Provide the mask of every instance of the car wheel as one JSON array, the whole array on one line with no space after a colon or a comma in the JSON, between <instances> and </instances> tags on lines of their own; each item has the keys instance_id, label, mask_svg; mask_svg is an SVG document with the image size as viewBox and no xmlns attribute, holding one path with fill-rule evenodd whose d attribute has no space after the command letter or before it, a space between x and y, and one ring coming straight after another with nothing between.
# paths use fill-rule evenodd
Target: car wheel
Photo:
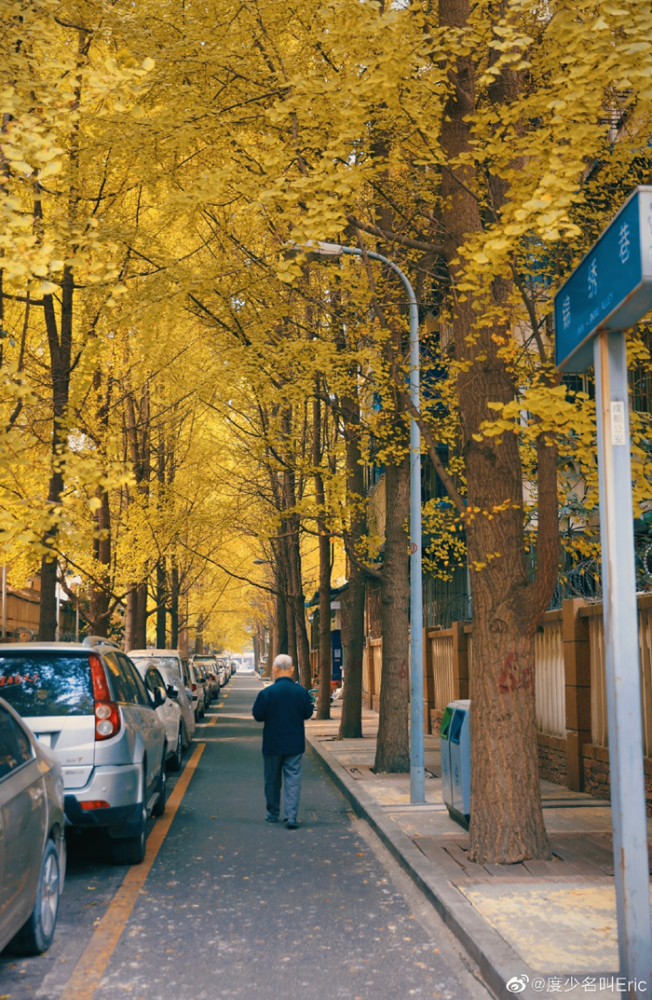
<instances>
[{"instance_id":1,"label":"car wheel","mask_svg":"<svg viewBox=\"0 0 652 1000\"><path fill-rule=\"evenodd\" d=\"M161 762L158 787L158 797L152 811L152 815L156 817L162 816L165 812L167 797L167 777L165 764L167 752L164 750Z\"/></svg>"},{"instance_id":2,"label":"car wheel","mask_svg":"<svg viewBox=\"0 0 652 1000\"><path fill-rule=\"evenodd\" d=\"M112 840L112 859L114 864L121 865L133 865L142 863L145 857L146 845L147 805L145 789L145 763L143 763L143 782L140 823L137 834L126 837L118 837Z\"/></svg>"},{"instance_id":3,"label":"car wheel","mask_svg":"<svg viewBox=\"0 0 652 1000\"><path fill-rule=\"evenodd\" d=\"M168 765L171 771L176 772L180 770L182 765L183 749L183 739L182 726L179 727L175 752L169 760Z\"/></svg>"},{"instance_id":4,"label":"car wheel","mask_svg":"<svg viewBox=\"0 0 652 1000\"><path fill-rule=\"evenodd\" d=\"M34 908L30 917L13 939L10 946L13 953L27 956L41 954L49 948L54 935L58 912L60 892L60 872L58 851L52 840L48 840L43 858Z\"/></svg>"}]
</instances>

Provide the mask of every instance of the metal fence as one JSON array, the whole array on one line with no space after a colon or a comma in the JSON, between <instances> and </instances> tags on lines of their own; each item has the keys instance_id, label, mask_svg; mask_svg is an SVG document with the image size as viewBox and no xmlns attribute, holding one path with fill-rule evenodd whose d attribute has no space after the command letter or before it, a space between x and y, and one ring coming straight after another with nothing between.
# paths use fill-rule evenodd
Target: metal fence
<instances>
[{"instance_id":1,"label":"metal fence","mask_svg":"<svg viewBox=\"0 0 652 1000\"><path fill-rule=\"evenodd\" d=\"M454 679L453 640L452 633L440 632L430 636L429 640L431 648L431 661L433 665L434 695L435 708L442 711L455 697Z\"/></svg>"},{"instance_id":2,"label":"metal fence","mask_svg":"<svg viewBox=\"0 0 652 1000\"><path fill-rule=\"evenodd\" d=\"M561 620L544 624L543 628L536 633L534 645L535 671L535 700L537 727L540 732L561 737L566 737L565 674L562 627Z\"/></svg>"},{"instance_id":3,"label":"metal fence","mask_svg":"<svg viewBox=\"0 0 652 1000\"><path fill-rule=\"evenodd\" d=\"M591 743L606 747L608 743L608 730L604 635L604 625L602 615L593 615L589 620L589 631L591 674ZM652 756L652 610L640 609L638 620L640 665L641 701L644 753L648 757Z\"/></svg>"}]
</instances>

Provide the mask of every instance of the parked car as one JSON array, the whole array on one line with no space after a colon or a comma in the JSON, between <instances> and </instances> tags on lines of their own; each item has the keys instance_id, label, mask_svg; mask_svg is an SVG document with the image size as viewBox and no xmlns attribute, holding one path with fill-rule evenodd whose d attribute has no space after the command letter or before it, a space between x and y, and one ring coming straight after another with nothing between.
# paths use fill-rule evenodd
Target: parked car
<instances>
[{"instance_id":1,"label":"parked car","mask_svg":"<svg viewBox=\"0 0 652 1000\"><path fill-rule=\"evenodd\" d=\"M194 667L198 665L202 669L206 676L208 684L208 698L207 705L210 705L211 701L219 695L220 687L220 676L216 658L214 656L206 654L198 654L192 657L191 662Z\"/></svg>"},{"instance_id":2,"label":"parked car","mask_svg":"<svg viewBox=\"0 0 652 1000\"><path fill-rule=\"evenodd\" d=\"M227 684L230 679L231 675L230 662L230 657L224 656L219 658L219 662L222 667L223 665L225 676L225 684Z\"/></svg>"},{"instance_id":3,"label":"parked car","mask_svg":"<svg viewBox=\"0 0 652 1000\"><path fill-rule=\"evenodd\" d=\"M147 818L163 814L166 801L167 732L155 713L160 701L150 696L135 666L117 646L104 638L89 637L82 643L40 643L0 645L0 692L46 748L51 748L62 765L65 794L65 816L70 826L82 828L106 828L111 839L113 861L119 864L138 864L144 859Z\"/></svg>"},{"instance_id":4,"label":"parked car","mask_svg":"<svg viewBox=\"0 0 652 1000\"><path fill-rule=\"evenodd\" d=\"M217 658L216 662L217 666L219 680L220 686L220 690L224 688L226 684L226 668L224 662L222 658Z\"/></svg>"},{"instance_id":5,"label":"parked car","mask_svg":"<svg viewBox=\"0 0 652 1000\"><path fill-rule=\"evenodd\" d=\"M129 656L135 664L142 660L150 661L155 659L158 668L168 683L179 690L179 702L185 722L186 747L188 746L195 733L196 722L198 717L198 706L200 698L196 683L193 679L187 659L183 658L178 650L171 650L151 648L129 651ZM195 682L195 688L191 687Z\"/></svg>"},{"instance_id":6,"label":"parked car","mask_svg":"<svg viewBox=\"0 0 652 1000\"><path fill-rule=\"evenodd\" d=\"M206 672L202 664L191 661L190 668L194 673L196 682L201 689L203 697L203 705L200 711L200 717L203 717L210 704L211 698L211 686Z\"/></svg>"},{"instance_id":7,"label":"parked car","mask_svg":"<svg viewBox=\"0 0 652 1000\"><path fill-rule=\"evenodd\" d=\"M24 955L37 955L47 950L53 939L65 874L66 854L64 831L64 791L61 765L51 751L39 743L7 701L0 699L0 856L4 862L0 871L0 951L10 944L13 952ZM10 679L11 685L20 687L29 681L21 671L5 676L4 688Z\"/></svg>"},{"instance_id":8,"label":"parked car","mask_svg":"<svg viewBox=\"0 0 652 1000\"><path fill-rule=\"evenodd\" d=\"M155 659L142 659L133 661L149 692L159 702L156 712L166 731L168 755L167 759L168 767L173 771L181 770L184 747L187 743L184 739L184 724L179 700L179 692L177 688L167 683L157 666Z\"/></svg>"}]
</instances>

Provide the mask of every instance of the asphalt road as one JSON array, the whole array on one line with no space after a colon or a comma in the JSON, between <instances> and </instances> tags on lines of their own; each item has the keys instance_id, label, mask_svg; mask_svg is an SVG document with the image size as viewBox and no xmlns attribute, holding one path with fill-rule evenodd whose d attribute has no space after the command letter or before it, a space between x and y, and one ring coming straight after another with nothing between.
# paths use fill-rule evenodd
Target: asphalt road
<instances>
[{"instance_id":1,"label":"asphalt road","mask_svg":"<svg viewBox=\"0 0 652 1000\"><path fill-rule=\"evenodd\" d=\"M0 955L0 1000L116 1000L211 1000L215 999L280 1000L297 996L309 1000L403 1000L407 997L487 1000L487 993L473 975L444 926L362 822L351 817L347 804L309 753L305 755L299 830L265 823L259 726L249 712L261 682L251 675L235 675L195 742L192 777L140 890L128 887L136 871L106 865L102 841L76 837L69 840L69 868L54 945L46 955L27 960ZM158 839L154 823L149 841ZM133 907L124 904L131 890Z\"/></svg>"}]
</instances>

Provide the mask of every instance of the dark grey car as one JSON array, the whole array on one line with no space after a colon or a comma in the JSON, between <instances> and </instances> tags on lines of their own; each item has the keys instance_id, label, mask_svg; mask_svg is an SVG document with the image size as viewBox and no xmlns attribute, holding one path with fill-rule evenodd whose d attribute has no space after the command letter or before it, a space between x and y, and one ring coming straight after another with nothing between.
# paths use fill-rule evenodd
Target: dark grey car
<instances>
[{"instance_id":1,"label":"dark grey car","mask_svg":"<svg viewBox=\"0 0 652 1000\"><path fill-rule=\"evenodd\" d=\"M65 873L66 854L64 832L64 792L61 766L54 755L41 745L6 701L0 698L0 950L10 943L12 952L25 955L41 953L48 948L53 938ZM11 681L20 684L22 680Z\"/></svg>"}]
</instances>

